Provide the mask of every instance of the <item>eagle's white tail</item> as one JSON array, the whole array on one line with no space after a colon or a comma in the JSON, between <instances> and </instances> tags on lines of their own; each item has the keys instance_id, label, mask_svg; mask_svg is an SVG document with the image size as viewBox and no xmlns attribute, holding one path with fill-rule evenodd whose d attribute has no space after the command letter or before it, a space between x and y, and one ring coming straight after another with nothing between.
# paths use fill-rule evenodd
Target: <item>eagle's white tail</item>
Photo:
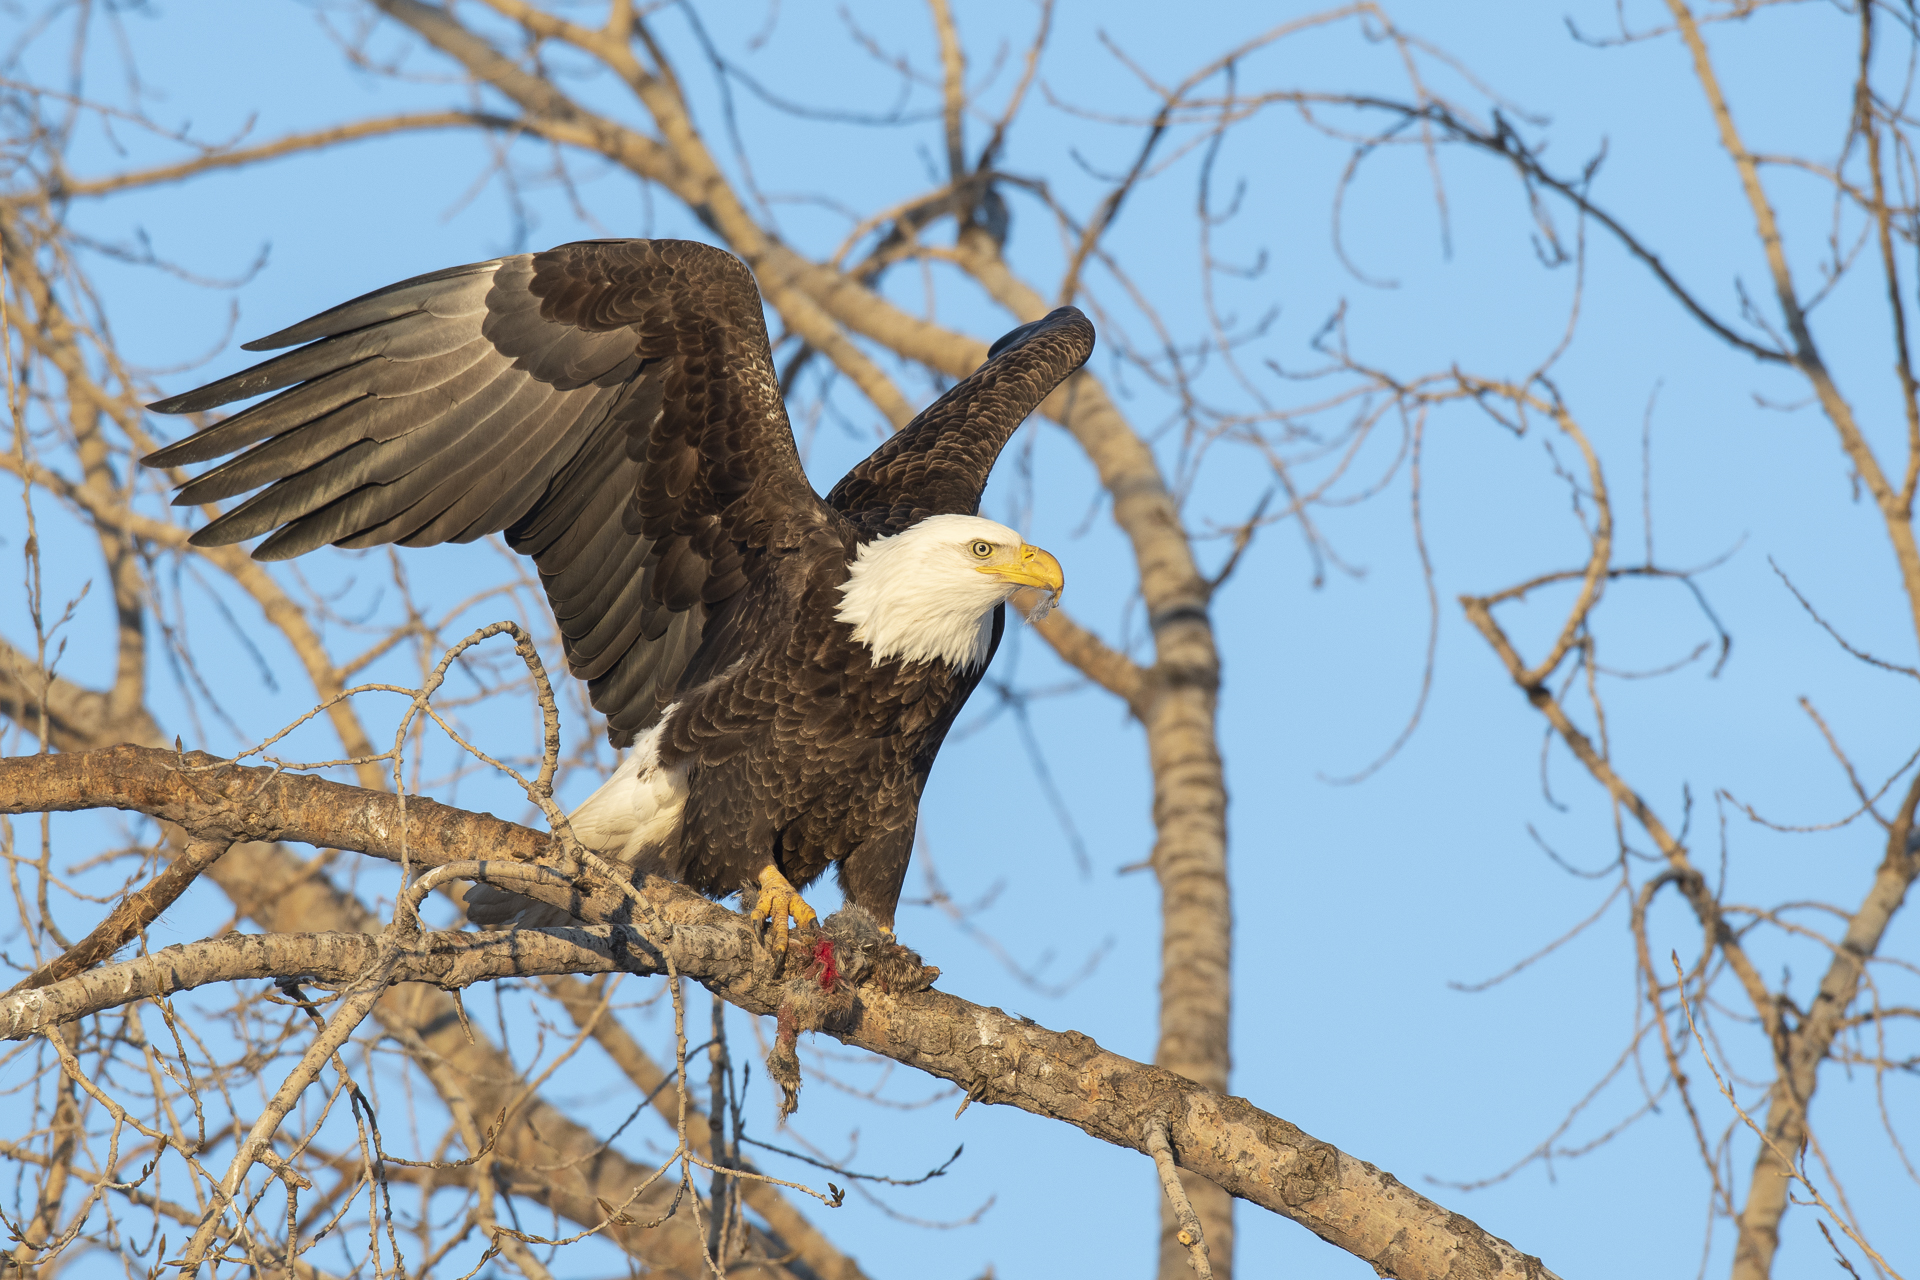
<instances>
[{"instance_id":1,"label":"eagle's white tail","mask_svg":"<svg viewBox=\"0 0 1920 1280\"><path fill-rule=\"evenodd\" d=\"M612 775L569 816L570 825L581 844L640 874L672 871L670 854L675 847L688 788L686 767L662 768L658 758L659 740L677 704L668 707L652 729L642 736ZM561 907L535 902L510 891L483 884L469 889L467 913L471 922L485 928L519 927L536 928L565 924L574 918Z\"/></svg>"}]
</instances>

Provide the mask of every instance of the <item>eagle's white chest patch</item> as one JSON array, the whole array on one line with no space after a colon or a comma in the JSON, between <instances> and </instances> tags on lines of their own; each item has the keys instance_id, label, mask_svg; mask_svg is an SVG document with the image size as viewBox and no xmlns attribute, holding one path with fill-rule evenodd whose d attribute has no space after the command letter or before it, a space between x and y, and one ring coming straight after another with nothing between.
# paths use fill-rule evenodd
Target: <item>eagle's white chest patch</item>
<instances>
[{"instance_id":1,"label":"eagle's white chest patch","mask_svg":"<svg viewBox=\"0 0 1920 1280\"><path fill-rule=\"evenodd\" d=\"M658 759L659 741L677 705L668 707L654 727L639 739L614 773L568 817L576 835L586 847L614 856L629 866L669 845L678 833L688 792L686 765L664 769Z\"/></svg>"}]
</instances>

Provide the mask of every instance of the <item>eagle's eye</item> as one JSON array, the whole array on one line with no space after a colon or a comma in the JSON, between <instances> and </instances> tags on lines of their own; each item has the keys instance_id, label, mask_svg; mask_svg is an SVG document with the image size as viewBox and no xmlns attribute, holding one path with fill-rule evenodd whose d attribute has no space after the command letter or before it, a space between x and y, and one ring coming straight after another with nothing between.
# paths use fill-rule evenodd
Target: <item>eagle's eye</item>
<instances>
[{"instance_id":1,"label":"eagle's eye","mask_svg":"<svg viewBox=\"0 0 1920 1280\"><path fill-rule=\"evenodd\" d=\"M971 544L970 551L976 558L985 559L991 556L993 549L992 544L983 540L977 540Z\"/></svg>"}]
</instances>

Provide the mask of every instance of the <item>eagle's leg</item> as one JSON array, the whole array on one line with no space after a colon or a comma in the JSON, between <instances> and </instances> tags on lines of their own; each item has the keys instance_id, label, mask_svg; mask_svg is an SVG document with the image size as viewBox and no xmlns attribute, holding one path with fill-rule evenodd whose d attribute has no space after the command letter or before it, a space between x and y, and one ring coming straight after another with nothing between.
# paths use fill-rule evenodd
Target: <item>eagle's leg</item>
<instances>
[{"instance_id":1,"label":"eagle's leg","mask_svg":"<svg viewBox=\"0 0 1920 1280\"><path fill-rule=\"evenodd\" d=\"M817 913L799 896L799 892L781 873L776 866L769 864L758 876L758 895L751 915L756 926L763 920L769 921L771 927L779 931L779 951L784 952L790 918L795 929L816 922Z\"/></svg>"}]
</instances>

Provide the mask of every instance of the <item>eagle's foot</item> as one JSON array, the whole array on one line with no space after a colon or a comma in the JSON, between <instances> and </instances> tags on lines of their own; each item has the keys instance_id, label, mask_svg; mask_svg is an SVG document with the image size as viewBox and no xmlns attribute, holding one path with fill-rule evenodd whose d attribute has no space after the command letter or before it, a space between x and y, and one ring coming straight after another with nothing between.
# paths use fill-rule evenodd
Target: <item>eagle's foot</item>
<instances>
[{"instance_id":1,"label":"eagle's foot","mask_svg":"<svg viewBox=\"0 0 1920 1280\"><path fill-rule=\"evenodd\" d=\"M794 928L803 928L816 922L817 914L800 896L798 891L774 866L770 865L757 876L759 889L751 917L756 929L764 920L778 935L777 946L769 936L769 948L784 955L790 919Z\"/></svg>"}]
</instances>

